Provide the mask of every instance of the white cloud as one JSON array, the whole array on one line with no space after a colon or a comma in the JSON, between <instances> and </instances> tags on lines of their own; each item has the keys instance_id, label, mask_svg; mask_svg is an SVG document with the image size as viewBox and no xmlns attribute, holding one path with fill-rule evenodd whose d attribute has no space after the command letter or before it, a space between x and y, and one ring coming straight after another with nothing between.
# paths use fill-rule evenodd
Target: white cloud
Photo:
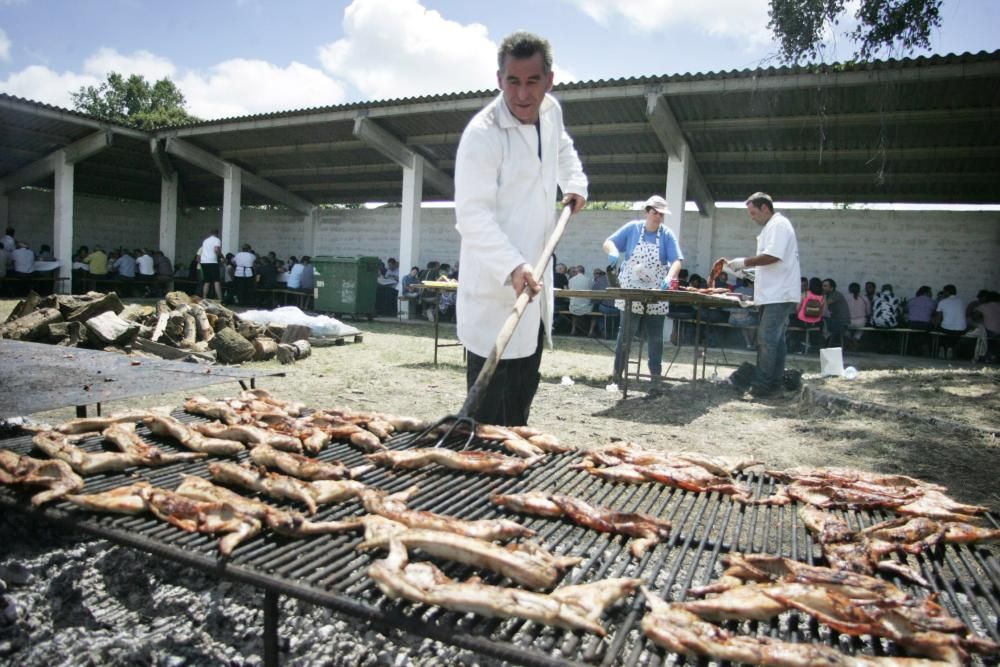
<instances>
[{"instance_id":1,"label":"white cloud","mask_svg":"<svg viewBox=\"0 0 1000 667\"><path fill-rule=\"evenodd\" d=\"M495 88L496 44L489 38L486 26L476 23L465 25L445 19L436 11L426 9L418 0L355 0L345 11L343 27L345 37L319 48L319 58L323 67L334 76L346 79L366 97L372 99L386 99Z\"/></svg>"},{"instance_id":2,"label":"white cloud","mask_svg":"<svg viewBox=\"0 0 1000 667\"><path fill-rule=\"evenodd\" d=\"M114 49L104 47L100 49L84 61L83 68L84 72L105 80L110 72L117 72L127 77L133 74L137 74L145 77L147 81L153 82L167 77L174 79L176 72L176 68L168 59L157 56L145 50L139 50L130 55L121 54Z\"/></svg>"},{"instance_id":3,"label":"white cloud","mask_svg":"<svg viewBox=\"0 0 1000 667\"><path fill-rule=\"evenodd\" d=\"M711 36L743 36L749 45L770 42L772 37L766 27L768 22L768 0L701 0L694 2L687 0L566 0L600 24L606 25L617 19L622 19L634 29L641 32L658 32L670 27L692 26Z\"/></svg>"},{"instance_id":4,"label":"white cloud","mask_svg":"<svg viewBox=\"0 0 1000 667\"><path fill-rule=\"evenodd\" d=\"M176 82L187 99L189 113L204 119L219 118L337 104L345 100L344 86L318 69L295 62L284 68L261 60L233 59L215 65L206 72L191 72L184 75Z\"/></svg>"},{"instance_id":5,"label":"white cloud","mask_svg":"<svg viewBox=\"0 0 1000 667\"><path fill-rule=\"evenodd\" d=\"M44 66L34 65L12 74L5 80L0 80L0 91L16 96L65 108L72 108L71 92L75 92L82 86L96 85L101 81L94 76L69 72L58 73Z\"/></svg>"},{"instance_id":6,"label":"white cloud","mask_svg":"<svg viewBox=\"0 0 1000 667\"><path fill-rule=\"evenodd\" d=\"M10 51L12 44L10 40L3 29L0 29L0 61L8 61L10 58Z\"/></svg>"},{"instance_id":7,"label":"white cloud","mask_svg":"<svg viewBox=\"0 0 1000 667\"><path fill-rule=\"evenodd\" d=\"M82 73L66 72L60 74L44 66L34 65L12 74L5 80L0 80L0 91L66 108L72 108L71 93L83 86L97 85L106 80L108 72L115 71L124 75L139 74L151 82L170 76L186 97L188 112L204 120L342 103L345 98L344 86L319 69L294 62L284 68L261 60L234 59L223 62L204 70L182 72L169 60L146 51L126 55L109 48L101 48L83 62Z\"/></svg>"}]
</instances>

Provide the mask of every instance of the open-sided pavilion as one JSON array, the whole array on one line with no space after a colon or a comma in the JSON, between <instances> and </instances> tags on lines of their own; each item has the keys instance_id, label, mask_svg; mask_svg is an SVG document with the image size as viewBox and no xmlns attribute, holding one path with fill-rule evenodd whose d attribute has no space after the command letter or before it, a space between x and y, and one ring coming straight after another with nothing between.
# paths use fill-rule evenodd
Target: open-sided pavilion
<instances>
[{"instance_id":1,"label":"open-sided pavilion","mask_svg":"<svg viewBox=\"0 0 1000 667\"><path fill-rule=\"evenodd\" d=\"M634 201L664 190L672 210L681 210L692 199L710 226L717 201L739 201L763 183L781 192L782 201L1000 204L1000 51L865 63L791 67L580 82L554 88L591 182L591 201ZM308 242L320 205L377 201L401 203L400 265L411 266L419 253L420 202L452 199L455 151L464 125L496 92L479 91L255 115L144 132L33 101L0 94L0 224L7 223L7 195L22 187L49 188L54 196L53 249L68 277L73 243L73 203L75 193L160 203L159 246L170 257L176 245L178 207L222 207L223 250L235 249L240 239L240 206L273 203L301 214Z\"/></svg>"}]
</instances>

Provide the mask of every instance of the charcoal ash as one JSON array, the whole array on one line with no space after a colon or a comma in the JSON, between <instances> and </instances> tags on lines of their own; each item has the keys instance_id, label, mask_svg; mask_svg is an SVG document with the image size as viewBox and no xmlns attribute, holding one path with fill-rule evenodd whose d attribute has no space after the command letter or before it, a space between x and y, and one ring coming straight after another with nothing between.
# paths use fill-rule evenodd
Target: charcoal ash
<instances>
[{"instance_id":1,"label":"charcoal ash","mask_svg":"<svg viewBox=\"0 0 1000 667\"><path fill-rule=\"evenodd\" d=\"M107 666L145 664L175 667L201 665L254 666L263 664L264 592L251 586L227 581L146 553L54 527L24 515L9 513L0 518L0 543L7 546L0 556L0 577L6 590L0 593L0 663L25 667L88 664ZM461 665L492 667L501 663L449 645L399 632L384 632L363 621L287 596L279 600L279 660L285 666L356 665L365 667Z\"/></svg>"}]
</instances>

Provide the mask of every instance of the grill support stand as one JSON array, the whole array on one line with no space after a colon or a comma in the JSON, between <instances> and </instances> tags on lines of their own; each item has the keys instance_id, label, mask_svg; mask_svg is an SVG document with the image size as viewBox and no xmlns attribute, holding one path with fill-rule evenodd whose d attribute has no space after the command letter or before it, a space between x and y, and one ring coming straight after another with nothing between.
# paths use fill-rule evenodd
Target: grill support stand
<instances>
[{"instance_id":1,"label":"grill support stand","mask_svg":"<svg viewBox=\"0 0 1000 667\"><path fill-rule=\"evenodd\" d=\"M264 591L264 612L263 643L263 663L265 667L279 667L279 650L277 637L279 613L278 606L279 594L267 588Z\"/></svg>"}]
</instances>

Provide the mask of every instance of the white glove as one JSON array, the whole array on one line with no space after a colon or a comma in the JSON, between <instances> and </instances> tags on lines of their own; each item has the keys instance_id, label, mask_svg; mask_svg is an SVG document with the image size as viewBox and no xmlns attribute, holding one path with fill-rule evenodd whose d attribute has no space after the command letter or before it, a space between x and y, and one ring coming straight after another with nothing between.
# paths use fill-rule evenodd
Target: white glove
<instances>
[{"instance_id":1,"label":"white glove","mask_svg":"<svg viewBox=\"0 0 1000 667\"><path fill-rule=\"evenodd\" d=\"M731 270L736 271L742 271L746 266L746 258L733 258L735 259L728 260L727 264Z\"/></svg>"}]
</instances>

